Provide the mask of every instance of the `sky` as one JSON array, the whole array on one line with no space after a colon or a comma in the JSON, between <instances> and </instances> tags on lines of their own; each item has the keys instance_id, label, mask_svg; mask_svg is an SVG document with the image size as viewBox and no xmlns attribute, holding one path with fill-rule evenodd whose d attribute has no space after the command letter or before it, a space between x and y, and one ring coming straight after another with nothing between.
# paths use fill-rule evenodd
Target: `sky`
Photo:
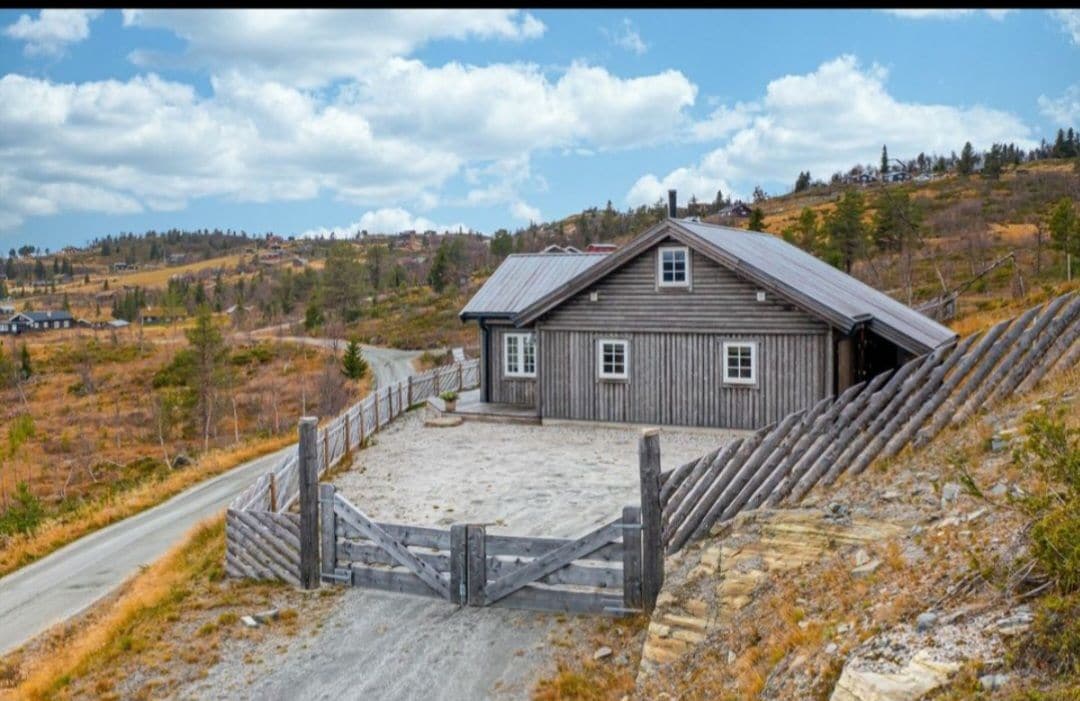
<instances>
[{"instance_id":1,"label":"sky","mask_svg":"<svg viewBox=\"0 0 1080 701\"><path fill-rule=\"evenodd\" d=\"M654 203L673 187L681 199L747 198L756 185L775 195L790 190L800 170L822 179L856 164L879 163L882 144L897 159L1008 140L1029 148L1063 127L1080 126L1080 11L514 10L312 11L222 10L0 10L0 254L26 243L55 250L111 233L216 228L300 236L435 229L510 230L611 202L619 210Z\"/></svg>"}]
</instances>

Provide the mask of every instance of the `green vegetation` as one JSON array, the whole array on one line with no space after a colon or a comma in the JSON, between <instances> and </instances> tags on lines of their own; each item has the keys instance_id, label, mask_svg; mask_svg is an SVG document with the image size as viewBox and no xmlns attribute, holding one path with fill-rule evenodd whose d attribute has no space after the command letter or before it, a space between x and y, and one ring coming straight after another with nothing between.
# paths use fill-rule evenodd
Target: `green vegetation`
<instances>
[{"instance_id":1,"label":"green vegetation","mask_svg":"<svg viewBox=\"0 0 1080 701\"><path fill-rule=\"evenodd\" d=\"M368 370L368 364L362 353L359 342L354 338L349 340L342 361L342 371L345 376L351 380L358 380L364 377Z\"/></svg>"}]
</instances>

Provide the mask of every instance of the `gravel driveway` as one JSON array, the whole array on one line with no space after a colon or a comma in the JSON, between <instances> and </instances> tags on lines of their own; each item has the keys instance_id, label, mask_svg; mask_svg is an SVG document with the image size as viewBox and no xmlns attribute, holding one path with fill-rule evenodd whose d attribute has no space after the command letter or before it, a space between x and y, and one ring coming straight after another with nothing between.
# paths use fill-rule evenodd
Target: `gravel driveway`
<instances>
[{"instance_id":1,"label":"gravel driveway","mask_svg":"<svg viewBox=\"0 0 1080 701\"><path fill-rule=\"evenodd\" d=\"M421 412L413 412L378 434L372 447L357 454L352 470L335 478L340 491L358 507L379 520L438 526L468 522L489 524L489 531L528 535L576 536L621 513L622 506L638 502L637 429L467 423L455 428L425 428ZM555 615L498 608L460 607L430 598L351 589L312 637L283 650L270 640L259 651L222 650L222 660L200 684L184 693L201 698L319 699L427 699L453 701L526 698L537 676L547 671L554 655L549 638L560 633ZM734 433L664 430L660 438L664 470L701 455L731 439ZM248 652L274 661L255 675L242 657Z\"/></svg>"}]
</instances>

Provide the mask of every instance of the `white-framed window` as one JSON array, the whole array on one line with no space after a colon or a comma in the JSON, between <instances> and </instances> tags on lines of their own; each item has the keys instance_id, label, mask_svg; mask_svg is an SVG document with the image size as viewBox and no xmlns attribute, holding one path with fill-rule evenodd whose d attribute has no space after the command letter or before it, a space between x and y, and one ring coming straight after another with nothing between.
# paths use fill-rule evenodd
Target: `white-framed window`
<instances>
[{"instance_id":1,"label":"white-framed window","mask_svg":"<svg viewBox=\"0 0 1080 701\"><path fill-rule=\"evenodd\" d=\"M722 346L723 360L724 384L757 385L757 342L724 342Z\"/></svg>"},{"instance_id":2,"label":"white-framed window","mask_svg":"<svg viewBox=\"0 0 1080 701\"><path fill-rule=\"evenodd\" d=\"M689 287L691 278L690 261L690 255L688 247L660 247L658 251L658 262L657 279L659 287Z\"/></svg>"},{"instance_id":3,"label":"white-framed window","mask_svg":"<svg viewBox=\"0 0 1080 701\"><path fill-rule=\"evenodd\" d=\"M629 362L629 344L627 340L613 339L600 339L597 343L597 360L598 378L603 379L627 379Z\"/></svg>"},{"instance_id":4,"label":"white-framed window","mask_svg":"<svg viewBox=\"0 0 1080 701\"><path fill-rule=\"evenodd\" d=\"M530 333L509 333L504 335L504 375L510 377L536 377L536 352L534 335Z\"/></svg>"}]
</instances>

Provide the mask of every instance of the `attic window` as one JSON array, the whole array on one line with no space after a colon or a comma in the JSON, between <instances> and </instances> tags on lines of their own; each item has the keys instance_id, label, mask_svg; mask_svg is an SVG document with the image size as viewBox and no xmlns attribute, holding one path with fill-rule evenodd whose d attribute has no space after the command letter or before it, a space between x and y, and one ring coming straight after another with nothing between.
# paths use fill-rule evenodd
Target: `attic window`
<instances>
[{"instance_id":1,"label":"attic window","mask_svg":"<svg viewBox=\"0 0 1080 701\"><path fill-rule=\"evenodd\" d=\"M690 283L689 250L685 247L664 247L659 249L658 256L658 287L689 287Z\"/></svg>"}]
</instances>

